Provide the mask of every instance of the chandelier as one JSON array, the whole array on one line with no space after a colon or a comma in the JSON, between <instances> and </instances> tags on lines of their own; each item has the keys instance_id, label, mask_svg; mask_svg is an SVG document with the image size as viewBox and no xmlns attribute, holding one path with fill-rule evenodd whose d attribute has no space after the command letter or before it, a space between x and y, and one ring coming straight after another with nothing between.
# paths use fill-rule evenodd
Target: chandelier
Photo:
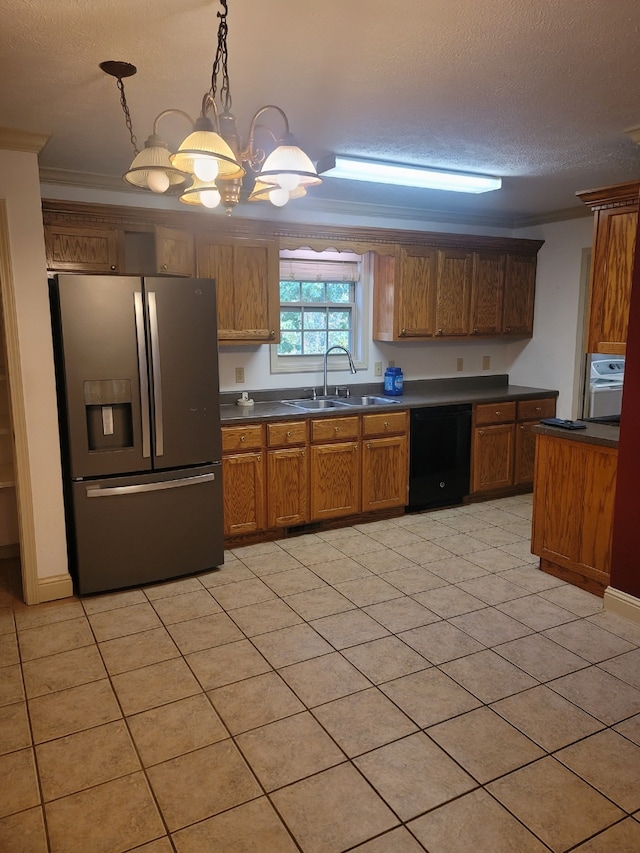
<instances>
[{"instance_id":1,"label":"chandelier","mask_svg":"<svg viewBox=\"0 0 640 853\"><path fill-rule=\"evenodd\" d=\"M100 63L101 70L117 79L121 105L135 156L123 179L133 186L156 193L179 194L180 202L214 208L222 203L229 215L240 200L245 177L254 178L253 187L248 196L249 201L267 200L279 207L296 198L304 196L308 187L322 183L310 158L297 146L289 128L287 116L280 107L269 104L258 109L251 121L246 143L242 143L231 108L232 103L227 65L227 0L220 0L218 43L212 70L211 87L203 96L200 115L195 122L187 113L177 109L165 109L154 120L152 132L145 142L142 151L138 150L124 88L123 80L135 74L136 67L127 62L109 61ZM182 116L192 126L192 131L182 142L175 153L170 152L167 144L158 134L158 123L169 114ZM277 114L283 130L277 135L259 120L268 112Z\"/></svg>"}]
</instances>

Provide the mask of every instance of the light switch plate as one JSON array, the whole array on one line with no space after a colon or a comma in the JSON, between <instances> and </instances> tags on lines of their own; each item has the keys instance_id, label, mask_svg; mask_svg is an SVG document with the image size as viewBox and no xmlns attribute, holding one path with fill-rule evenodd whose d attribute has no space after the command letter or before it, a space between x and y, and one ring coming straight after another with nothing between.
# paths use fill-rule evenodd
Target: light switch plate
<instances>
[{"instance_id":1,"label":"light switch plate","mask_svg":"<svg viewBox=\"0 0 640 853\"><path fill-rule=\"evenodd\" d=\"M245 383L245 377L244 368L240 367L235 367L235 379L236 383Z\"/></svg>"}]
</instances>

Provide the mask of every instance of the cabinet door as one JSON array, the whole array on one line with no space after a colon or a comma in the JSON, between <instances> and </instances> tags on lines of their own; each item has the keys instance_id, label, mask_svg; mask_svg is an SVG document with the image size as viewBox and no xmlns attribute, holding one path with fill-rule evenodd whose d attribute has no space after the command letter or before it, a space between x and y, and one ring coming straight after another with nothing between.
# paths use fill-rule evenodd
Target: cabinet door
<instances>
[{"instance_id":1,"label":"cabinet door","mask_svg":"<svg viewBox=\"0 0 640 853\"><path fill-rule=\"evenodd\" d=\"M513 482L513 465L515 424L500 424L478 427L474 428L473 447L473 492L491 491L511 486Z\"/></svg>"},{"instance_id":2,"label":"cabinet door","mask_svg":"<svg viewBox=\"0 0 640 853\"><path fill-rule=\"evenodd\" d=\"M435 318L436 332L437 336L466 336L470 333L469 318L470 297L471 289L471 267L472 255L464 250L447 249L438 251L437 270L436 303L436 314Z\"/></svg>"},{"instance_id":3,"label":"cabinet door","mask_svg":"<svg viewBox=\"0 0 640 853\"><path fill-rule=\"evenodd\" d=\"M303 524L309 520L308 507L308 456L305 447L273 450L268 452L267 474L268 490L267 502L268 512L268 527L288 527Z\"/></svg>"},{"instance_id":4,"label":"cabinet door","mask_svg":"<svg viewBox=\"0 0 640 853\"><path fill-rule=\"evenodd\" d=\"M262 453L241 453L222 457L224 508L224 535L236 535L257 532L265 529L264 459Z\"/></svg>"},{"instance_id":5,"label":"cabinet door","mask_svg":"<svg viewBox=\"0 0 640 853\"><path fill-rule=\"evenodd\" d=\"M536 257L508 254L506 260L505 283L502 326L503 333L524 336L532 336L533 330L536 265Z\"/></svg>"},{"instance_id":6,"label":"cabinet door","mask_svg":"<svg viewBox=\"0 0 640 853\"><path fill-rule=\"evenodd\" d=\"M595 226L595 241L592 262L588 341L587 351L624 355L626 350L627 330L638 212L627 208L597 211Z\"/></svg>"},{"instance_id":7,"label":"cabinet door","mask_svg":"<svg viewBox=\"0 0 640 853\"><path fill-rule=\"evenodd\" d=\"M94 228L82 226L56 225L45 225L45 239L48 270L93 273L108 273L117 272L120 268L119 243L119 234L115 228Z\"/></svg>"},{"instance_id":8,"label":"cabinet door","mask_svg":"<svg viewBox=\"0 0 640 853\"><path fill-rule=\"evenodd\" d=\"M277 241L252 240L231 242L214 241L211 235L201 235L198 240L197 252L198 274L202 277L214 278L217 284L218 320L218 338L220 343L276 343L279 338L279 264Z\"/></svg>"},{"instance_id":9,"label":"cabinet door","mask_svg":"<svg viewBox=\"0 0 640 853\"><path fill-rule=\"evenodd\" d=\"M362 462L362 512L406 505L408 498L408 445L406 435L368 440L363 443Z\"/></svg>"},{"instance_id":10,"label":"cabinet door","mask_svg":"<svg viewBox=\"0 0 640 853\"><path fill-rule=\"evenodd\" d=\"M399 278L395 283L396 289L395 298L397 302L396 313L396 336L401 339L416 337L432 337L435 332L435 306L437 263L437 253L435 249L413 247L401 250L399 269Z\"/></svg>"},{"instance_id":11,"label":"cabinet door","mask_svg":"<svg viewBox=\"0 0 640 853\"><path fill-rule=\"evenodd\" d=\"M360 454L358 442L347 442L327 445L311 446L311 520L319 520L350 515L359 512L360 506L359 498L360 490Z\"/></svg>"},{"instance_id":12,"label":"cabinet door","mask_svg":"<svg viewBox=\"0 0 640 853\"><path fill-rule=\"evenodd\" d=\"M155 233L156 267L158 274L169 274L177 276L195 277L195 242L193 234L182 230L160 226L156 226Z\"/></svg>"},{"instance_id":13,"label":"cabinet door","mask_svg":"<svg viewBox=\"0 0 640 853\"><path fill-rule=\"evenodd\" d=\"M502 322L505 268L506 259L504 254L495 252L476 252L473 256L470 320L470 330L472 335L496 335L502 332Z\"/></svg>"},{"instance_id":14,"label":"cabinet door","mask_svg":"<svg viewBox=\"0 0 640 853\"><path fill-rule=\"evenodd\" d=\"M516 431L515 457L514 464L514 486L529 484L533 482L535 456L535 435L532 430L536 422L526 422L517 424Z\"/></svg>"}]
</instances>

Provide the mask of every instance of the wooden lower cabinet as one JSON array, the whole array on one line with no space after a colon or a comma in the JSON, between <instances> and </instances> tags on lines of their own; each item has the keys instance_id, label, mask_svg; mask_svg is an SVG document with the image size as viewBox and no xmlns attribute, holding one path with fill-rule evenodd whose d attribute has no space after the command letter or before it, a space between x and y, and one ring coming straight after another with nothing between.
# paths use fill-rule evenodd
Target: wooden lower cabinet
<instances>
[{"instance_id":1,"label":"wooden lower cabinet","mask_svg":"<svg viewBox=\"0 0 640 853\"><path fill-rule=\"evenodd\" d=\"M541 558L541 569L601 596L609 582L617 460L617 449L538 434L536 450L533 515L532 552Z\"/></svg>"},{"instance_id":2,"label":"wooden lower cabinet","mask_svg":"<svg viewBox=\"0 0 640 853\"><path fill-rule=\"evenodd\" d=\"M556 398L549 397L513 402L480 404L475 406L472 453L472 493L504 492L510 490L521 490L533 484L535 451L535 436L531 429L543 418L555 416Z\"/></svg>"},{"instance_id":3,"label":"wooden lower cabinet","mask_svg":"<svg viewBox=\"0 0 640 853\"><path fill-rule=\"evenodd\" d=\"M376 438L362 442L362 512L407 505L408 480L407 473L408 457L408 444L407 435L384 438Z\"/></svg>"},{"instance_id":4,"label":"wooden lower cabinet","mask_svg":"<svg viewBox=\"0 0 640 853\"><path fill-rule=\"evenodd\" d=\"M292 527L306 523L309 519L309 476L308 453L305 447L285 448L267 451L267 522L269 528L280 527Z\"/></svg>"},{"instance_id":5,"label":"wooden lower cabinet","mask_svg":"<svg viewBox=\"0 0 640 853\"><path fill-rule=\"evenodd\" d=\"M223 482L224 534L228 536L255 533L266 529L265 498L265 481L264 474L265 464L263 452L249 452L224 455L222 461Z\"/></svg>"},{"instance_id":6,"label":"wooden lower cabinet","mask_svg":"<svg viewBox=\"0 0 640 853\"><path fill-rule=\"evenodd\" d=\"M360 447L358 441L351 441L312 446L310 450L311 454L310 476L311 488L311 520L320 520L357 514L360 510Z\"/></svg>"}]
</instances>

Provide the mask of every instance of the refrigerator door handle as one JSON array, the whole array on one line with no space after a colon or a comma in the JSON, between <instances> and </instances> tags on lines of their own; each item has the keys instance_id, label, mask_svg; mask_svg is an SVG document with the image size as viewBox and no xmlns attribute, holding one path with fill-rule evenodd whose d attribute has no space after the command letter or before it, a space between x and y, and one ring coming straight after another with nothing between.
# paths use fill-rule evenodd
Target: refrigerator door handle
<instances>
[{"instance_id":1,"label":"refrigerator door handle","mask_svg":"<svg viewBox=\"0 0 640 853\"><path fill-rule=\"evenodd\" d=\"M149 387L144 324L144 314L142 292L134 292L134 299L135 319L137 344L139 379L140 385L142 440L142 458L149 458L151 454L149 400Z\"/></svg>"},{"instance_id":2,"label":"refrigerator door handle","mask_svg":"<svg viewBox=\"0 0 640 853\"><path fill-rule=\"evenodd\" d=\"M88 486L86 489L86 498L93 498L137 494L147 492L159 491L188 486L214 481L216 477L216 473L209 473L200 475L152 483L113 487Z\"/></svg>"},{"instance_id":3,"label":"refrigerator door handle","mask_svg":"<svg viewBox=\"0 0 640 853\"><path fill-rule=\"evenodd\" d=\"M159 338L156 298L155 292L147 292L151 350L151 360L153 380L154 402L155 444L155 456L159 457L163 455L164 451L162 392Z\"/></svg>"}]
</instances>

